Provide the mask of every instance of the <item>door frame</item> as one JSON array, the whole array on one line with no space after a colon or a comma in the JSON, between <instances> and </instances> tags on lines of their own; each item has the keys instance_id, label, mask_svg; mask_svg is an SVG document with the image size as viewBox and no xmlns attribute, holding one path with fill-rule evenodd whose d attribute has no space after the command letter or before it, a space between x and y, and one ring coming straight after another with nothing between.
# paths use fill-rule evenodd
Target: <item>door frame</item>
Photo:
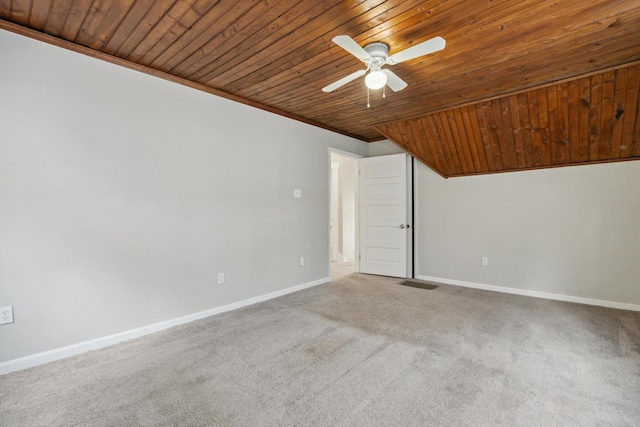
<instances>
[{"instance_id":1,"label":"door frame","mask_svg":"<svg viewBox=\"0 0 640 427\"><path fill-rule=\"evenodd\" d=\"M418 159L412 156L411 157L412 161L411 182L412 186L411 221L412 245L411 278L416 278L419 267L419 243L418 234L419 228L418 219L420 218L419 213L418 192L419 194L418 168L421 166Z\"/></svg>"},{"instance_id":2,"label":"door frame","mask_svg":"<svg viewBox=\"0 0 640 427\"><path fill-rule=\"evenodd\" d=\"M328 276L331 280L332 253L331 252L331 226L332 204L332 168L331 154L336 154L345 157L351 158L356 162L365 156L335 148L329 146L328 151L327 165L328 175L328 215L327 219L328 253ZM356 201L355 206L355 248L354 271L359 273L359 260L357 254L359 254L359 198L359 186L356 172L356 175L354 185L354 196Z\"/></svg>"}]
</instances>

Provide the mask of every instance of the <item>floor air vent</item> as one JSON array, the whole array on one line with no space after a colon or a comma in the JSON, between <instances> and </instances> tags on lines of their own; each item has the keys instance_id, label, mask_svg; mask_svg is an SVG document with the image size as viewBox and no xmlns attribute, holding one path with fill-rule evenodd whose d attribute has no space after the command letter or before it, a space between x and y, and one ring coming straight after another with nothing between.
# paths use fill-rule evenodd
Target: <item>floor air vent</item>
<instances>
[{"instance_id":1,"label":"floor air vent","mask_svg":"<svg viewBox=\"0 0 640 427\"><path fill-rule=\"evenodd\" d=\"M406 280L404 281L399 283L399 285L412 287L422 289L428 290L432 290L438 288L438 285L426 282L415 280Z\"/></svg>"}]
</instances>

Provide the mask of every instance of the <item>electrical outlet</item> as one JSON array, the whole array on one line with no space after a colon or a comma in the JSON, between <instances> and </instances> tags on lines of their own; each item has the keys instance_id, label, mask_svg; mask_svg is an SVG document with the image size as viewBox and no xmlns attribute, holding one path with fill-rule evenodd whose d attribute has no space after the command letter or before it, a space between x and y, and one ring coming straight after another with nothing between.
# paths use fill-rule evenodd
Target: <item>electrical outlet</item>
<instances>
[{"instance_id":1,"label":"electrical outlet","mask_svg":"<svg viewBox=\"0 0 640 427\"><path fill-rule=\"evenodd\" d=\"M302 193L301 189L294 189L294 198L302 198Z\"/></svg>"},{"instance_id":2,"label":"electrical outlet","mask_svg":"<svg viewBox=\"0 0 640 427\"><path fill-rule=\"evenodd\" d=\"M13 310L12 306L8 306L0 308L0 324L5 324L12 323L14 322L13 315Z\"/></svg>"},{"instance_id":3,"label":"electrical outlet","mask_svg":"<svg viewBox=\"0 0 640 427\"><path fill-rule=\"evenodd\" d=\"M218 276L218 284L224 284L225 280L224 273L219 273Z\"/></svg>"},{"instance_id":4,"label":"electrical outlet","mask_svg":"<svg viewBox=\"0 0 640 427\"><path fill-rule=\"evenodd\" d=\"M302 266L306 265L305 264L305 262L304 257L300 257L299 261L299 265Z\"/></svg>"},{"instance_id":5,"label":"electrical outlet","mask_svg":"<svg viewBox=\"0 0 640 427\"><path fill-rule=\"evenodd\" d=\"M488 263L489 261L488 257L482 257L481 262L482 266L488 266Z\"/></svg>"}]
</instances>

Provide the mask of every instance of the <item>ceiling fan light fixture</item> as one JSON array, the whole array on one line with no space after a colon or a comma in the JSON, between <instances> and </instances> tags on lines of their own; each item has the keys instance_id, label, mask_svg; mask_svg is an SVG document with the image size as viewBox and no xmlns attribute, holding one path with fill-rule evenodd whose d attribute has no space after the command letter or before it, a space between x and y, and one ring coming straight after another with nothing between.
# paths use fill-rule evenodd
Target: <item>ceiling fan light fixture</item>
<instances>
[{"instance_id":1,"label":"ceiling fan light fixture","mask_svg":"<svg viewBox=\"0 0 640 427\"><path fill-rule=\"evenodd\" d=\"M387 78L386 74L379 70L371 71L365 78L365 83L368 88L372 90L382 89L387 83Z\"/></svg>"},{"instance_id":2,"label":"ceiling fan light fixture","mask_svg":"<svg viewBox=\"0 0 640 427\"><path fill-rule=\"evenodd\" d=\"M373 42L362 47L348 35L339 35L331 39L334 43L364 63L366 68L350 74L322 88L323 93L332 92L358 78L365 75L365 84L368 90L377 90L387 86L396 93L407 87L407 83L389 69L381 69L385 65L393 65L441 50L445 47L446 42L443 38L438 36L424 42L419 43L405 50L389 55L389 46L382 42Z\"/></svg>"}]
</instances>

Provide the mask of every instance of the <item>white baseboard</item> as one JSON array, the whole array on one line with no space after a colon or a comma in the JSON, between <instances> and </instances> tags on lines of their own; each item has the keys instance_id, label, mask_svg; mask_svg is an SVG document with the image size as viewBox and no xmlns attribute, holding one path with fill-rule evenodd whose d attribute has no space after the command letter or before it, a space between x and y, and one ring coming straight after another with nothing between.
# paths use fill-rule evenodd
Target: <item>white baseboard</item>
<instances>
[{"instance_id":1,"label":"white baseboard","mask_svg":"<svg viewBox=\"0 0 640 427\"><path fill-rule=\"evenodd\" d=\"M15 359L0 363L0 375L25 369L69 357L89 351L99 349L173 327L218 314L261 302L329 282L330 278L324 278L298 285L277 291L207 310L122 332L83 342Z\"/></svg>"},{"instance_id":2,"label":"white baseboard","mask_svg":"<svg viewBox=\"0 0 640 427\"><path fill-rule=\"evenodd\" d=\"M416 278L420 280L435 282L446 284L479 289L512 294L555 300L585 304L633 311L640 311L640 305L634 304L603 300L565 295L515 288L483 284L429 276L417 275Z\"/></svg>"}]
</instances>

